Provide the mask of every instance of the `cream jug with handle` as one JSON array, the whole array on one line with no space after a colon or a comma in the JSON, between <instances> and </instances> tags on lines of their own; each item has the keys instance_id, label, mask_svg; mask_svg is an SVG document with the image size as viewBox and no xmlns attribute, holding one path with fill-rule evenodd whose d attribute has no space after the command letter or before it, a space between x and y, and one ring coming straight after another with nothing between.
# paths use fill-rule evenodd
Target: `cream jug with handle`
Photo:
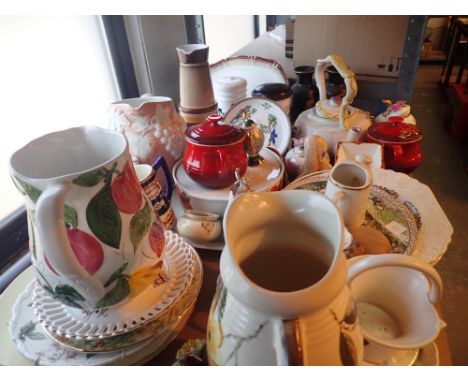
<instances>
[{"instance_id":1,"label":"cream jug with handle","mask_svg":"<svg viewBox=\"0 0 468 382\"><path fill-rule=\"evenodd\" d=\"M348 274L348 264L342 251L344 232L342 219L335 205L326 197L316 192L305 190L290 190L273 193L247 193L234 200L227 209L223 221L226 244L220 259L220 281L210 309L207 331L207 349L209 364L214 365L360 365L363 359L363 341L356 308L347 282ZM354 278L369 269L382 266L376 258L352 264L349 274ZM396 264L407 267L415 267L413 262L398 263L397 257L387 260L386 266Z\"/></svg>"},{"instance_id":2,"label":"cream jug with handle","mask_svg":"<svg viewBox=\"0 0 468 382\"><path fill-rule=\"evenodd\" d=\"M125 137L121 134L96 127L86 126L51 133L34 140L13 154L10 160L10 172L15 184L24 196L28 219L30 250L38 282L57 300L70 307L91 310L111 307L138 294L155 281L164 265L163 254L165 245L164 232L140 186L136 177Z\"/></svg>"}]
</instances>

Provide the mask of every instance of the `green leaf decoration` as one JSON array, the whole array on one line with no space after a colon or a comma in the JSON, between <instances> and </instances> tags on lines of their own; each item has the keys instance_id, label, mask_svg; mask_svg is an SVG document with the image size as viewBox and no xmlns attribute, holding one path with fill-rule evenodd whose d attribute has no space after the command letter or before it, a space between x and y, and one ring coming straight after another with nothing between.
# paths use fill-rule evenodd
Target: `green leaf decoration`
<instances>
[{"instance_id":1,"label":"green leaf decoration","mask_svg":"<svg viewBox=\"0 0 468 382\"><path fill-rule=\"evenodd\" d=\"M11 176L11 178L14 184L17 189L22 195L26 195L24 191L19 185L20 180L13 176Z\"/></svg>"},{"instance_id":2,"label":"green leaf decoration","mask_svg":"<svg viewBox=\"0 0 468 382\"><path fill-rule=\"evenodd\" d=\"M48 338L45 335L39 332L35 332L28 335L28 338L32 340L42 340Z\"/></svg>"},{"instance_id":3,"label":"green leaf decoration","mask_svg":"<svg viewBox=\"0 0 468 382\"><path fill-rule=\"evenodd\" d=\"M85 299L76 289L69 285L64 284L60 284L55 287L55 294L68 297L74 300L82 301L86 300Z\"/></svg>"},{"instance_id":4,"label":"green leaf decoration","mask_svg":"<svg viewBox=\"0 0 468 382\"><path fill-rule=\"evenodd\" d=\"M121 277L122 272L124 271L128 264L128 262L122 264L117 270L113 272L109 279L108 279L104 285L104 287L108 287L110 284L116 280Z\"/></svg>"},{"instance_id":5,"label":"green leaf decoration","mask_svg":"<svg viewBox=\"0 0 468 382\"><path fill-rule=\"evenodd\" d=\"M128 296L130 292L129 282L128 282L127 278L123 277L119 277L115 286L115 287L105 294L103 298L96 304L96 309L104 308L118 303Z\"/></svg>"},{"instance_id":6,"label":"green leaf decoration","mask_svg":"<svg viewBox=\"0 0 468 382\"><path fill-rule=\"evenodd\" d=\"M138 247L138 246L143 238L149 230L152 222L151 211L147 200L144 207L137 213L133 217L130 223L130 238L134 248L135 253Z\"/></svg>"},{"instance_id":7,"label":"green leaf decoration","mask_svg":"<svg viewBox=\"0 0 468 382\"><path fill-rule=\"evenodd\" d=\"M42 191L35 187L27 183L16 178L14 178L21 186L24 192L21 191L21 187L20 189L14 180L14 182L17 187L23 195L26 194L35 204L42 193ZM65 223L72 227L77 227L78 222L77 213L75 209L69 205L65 204L64 209L64 215ZM29 217L34 216L34 212L30 214L28 210ZM34 219L31 220L35 223Z\"/></svg>"},{"instance_id":8,"label":"green leaf decoration","mask_svg":"<svg viewBox=\"0 0 468 382\"><path fill-rule=\"evenodd\" d=\"M104 243L114 248L118 249L120 244L121 232L122 224L120 215L112 198L111 192L110 181L104 185L104 186L91 200L87 207L86 211L87 223L94 235Z\"/></svg>"},{"instance_id":9,"label":"green leaf decoration","mask_svg":"<svg viewBox=\"0 0 468 382\"><path fill-rule=\"evenodd\" d=\"M35 223L34 212L30 210L27 210L28 222L28 234L31 245L31 249L32 255L34 259L37 259L36 249L35 230L34 232L35 227Z\"/></svg>"},{"instance_id":10,"label":"green leaf decoration","mask_svg":"<svg viewBox=\"0 0 468 382\"><path fill-rule=\"evenodd\" d=\"M219 299L218 311L219 321L221 322L223 317L226 303L227 293L227 289L223 287L221 288Z\"/></svg>"},{"instance_id":11,"label":"green leaf decoration","mask_svg":"<svg viewBox=\"0 0 468 382\"><path fill-rule=\"evenodd\" d=\"M53 289L51 285L41 272L35 266L35 271L38 273L41 278L45 283L45 285L41 283L41 286L48 292L53 295L54 295Z\"/></svg>"},{"instance_id":12,"label":"green leaf decoration","mask_svg":"<svg viewBox=\"0 0 468 382\"><path fill-rule=\"evenodd\" d=\"M45 284L42 285L42 286L44 290L45 290L53 297L55 297L55 294L53 290L50 286L51 285Z\"/></svg>"},{"instance_id":13,"label":"green leaf decoration","mask_svg":"<svg viewBox=\"0 0 468 382\"><path fill-rule=\"evenodd\" d=\"M24 192L34 203L36 203L38 199L42 192L42 191L35 187L17 178L15 178L18 183L20 187Z\"/></svg>"},{"instance_id":14,"label":"green leaf decoration","mask_svg":"<svg viewBox=\"0 0 468 382\"><path fill-rule=\"evenodd\" d=\"M24 339L31 333L32 333L36 325L37 324L32 321L29 321L29 322L22 327L21 327L19 335L20 339Z\"/></svg>"},{"instance_id":15,"label":"green leaf decoration","mask_svg":"<svg viewBox=\"0 0 468 382\"><path fill-rule=\"evenodd\" d=\"M72 181L75 184L85 187L92 187L96 185L105 178L107 172L103 169L97 169L84 174L79 175L79 176Z\"/></svg>"},{"instance_id":16,"label":"green leaf decoration","mask_svg":"<svg viewBox=\"0 0 468 382\"><path fill-rule=\"evenodd\" d=\"M31 321L26 324L20 329L19 338L24 341L27 337L28 338L32 340L41 340L46 338L47 337L43 334L39 332L34 332L35 327L37 323L38 322L34 323L33 321Z\"/></svg>"},{"instance_id":17,"label":"green leaf decoration","mask_svg":"<svg viewBox=\"0 0 468 382\"><path fill-rule=\"evenodd\" d=\"M72 207L66 204L65 203L64 209L64 213L65 223L69 226L75 228L78 226L78 216L76 210Z\"/></svg>"}]
</instances>

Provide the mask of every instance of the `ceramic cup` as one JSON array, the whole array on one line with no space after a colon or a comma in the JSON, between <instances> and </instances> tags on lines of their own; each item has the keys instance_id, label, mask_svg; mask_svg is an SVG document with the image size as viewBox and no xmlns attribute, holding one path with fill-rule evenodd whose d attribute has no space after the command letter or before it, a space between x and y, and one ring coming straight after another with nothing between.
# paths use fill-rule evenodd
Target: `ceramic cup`
<instances>
[{"instance_id":1,"label":"ceramic cup","mask_svg":"<svg viewBox=\"0 0 468 382\"><path fill-rule=\"evenodd\" d=\"M221 233L221 224L219 215L196 210L187 210L177 223L177 231L183 236L198 242L209 242L218 238Z\"/></svg>"},{"instance_id":2,"label":"ceramic cup","mask_svg":"<svg viewBox=\"0 0 468 382\"><path fill-rule=\"evenodd\" d=\"M10 160L10 170L14 183L25 197L32 261L39 282L46 291L62 303L75 308L98 309L111 307L142 291L145 287L151 285L159 273L165 245L164 232L156 218L139 184L132 164L127 141L122 134L96 127L86 126L51 133L34 140L13 154Z\"/></svg>"},{"instance_id":3,"label":"ceramic cup","mask_svg":"<svg viewBox=\"0 0 468 382\"><path fill-rule=\"evenodd\" d=\"M151 203L156 213L159 217L165 229L172 229L176 223L176 217L170 203L173 190L171 174L169 169L164 159L161 155L153 164L152 166L145 164L135 165L135 171L140 184ZM166 191L164 192L162 187L157 178L157 172L159 168L163 168L164 180L165 178Z\"/></svg>"},{"instance_id":4,"label":"ceramic cup","mask_svg":"<svg viewBox=\"0 0 468 382\"><path fill-rule=\"evenodd\" d=\"M359 256L348 261L350 268L348 280L353 298L356 303L360 319L363 336L368 344L364 348L364 359L368 362L376 364L387 364L403 356L407 357L406 351L420 348L434 341L445 324L439 317L434 305L439 301L442 293L442 281L435 269L420 259L394 254L386 254L375 256ZM372 262L373 268L369 270L361 271Z\"/></svg>"},{"instance_id":5,"label":"ceramic cup","mask_svg":"<svg viewBox=\"0 0 468 382\"><path fill-rule=\"evenodd\" d=\"M372 181L372 176L368 168L363 164L353 161L342 161L334 166L330 172L326 187L325 194L335 203L343 217L344 223L348 229L360 226L364 220L365 216L368 198Z\"/></svg>"}]
</instances>

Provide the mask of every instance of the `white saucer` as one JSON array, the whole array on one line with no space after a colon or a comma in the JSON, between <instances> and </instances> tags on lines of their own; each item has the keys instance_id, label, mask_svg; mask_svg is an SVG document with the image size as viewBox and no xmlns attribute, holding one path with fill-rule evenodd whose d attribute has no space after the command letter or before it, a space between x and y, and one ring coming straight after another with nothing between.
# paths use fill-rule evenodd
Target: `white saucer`
<instances>
[{"instance_id":1,"label":"white saucer","mask_svg":"<svg viewBox=\"0 0 468 382\"><path fill-rule=\"evenodd\" d=\"M192 294L195 260L198 256L193 248L188 245L181 237L170 231L166 231L166 250L165 255L169 276L169 280L162 294L154 291L152 286L127 302L106 310L90 311L72 309L55 300L36 282L33 294L33 305L37 318L48 334L61 344L79 351L92 352L105 352L119 350L139 343L170 326L183 311L187 308L185 298L187 294Z\"/></svg>"},{"instance_id":2,"label":"white saucer","mask_svg":"<svg viewBox=\"0 0 468 382\"><path fill-rule=\"evenodd\" d=\"M36 318L32 306L32 292L35 281L33 279L17 299L13 309L13 315L9 323L10 337L16 345L18 351L25 357L37 365L59 365L63 366L80 365L132 365L141 364L153 358L173 340L186 324L194 308L196 299L191 295L185 298L188 303L186 308L169 327L143 342L123 350L96 354L78 352L60 345L49 337ZM202 279L202 267L200 259L196 256L193 283L194 292L198 293ZM8 362L1 361L6 365L26 364L21 356L14 357L10 356ZM34 276L30 272L29 280ZM2 342L2 346L7 345Z\"/></svg>"},{"instance_id":3,"label":"white saucer","mask_svg":"<svg viewBox=\"0 0 468 382\"><path fill-rule=\"evenodd\" d=\"M433 342L419 349L408 350L405 357L398 357L398 359L393 359L381 364L375 364L364 361L363 364L365 366L426 366L440 366L439 355L437 345ZM415 359L413 358L417 355Z\"/></svg>"}]
</instances>

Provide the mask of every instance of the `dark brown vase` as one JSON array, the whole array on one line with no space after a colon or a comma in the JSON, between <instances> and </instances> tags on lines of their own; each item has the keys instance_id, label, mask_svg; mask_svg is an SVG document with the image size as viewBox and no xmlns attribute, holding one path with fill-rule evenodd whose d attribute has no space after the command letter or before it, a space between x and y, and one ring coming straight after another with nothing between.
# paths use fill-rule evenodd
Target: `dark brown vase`
<instances>
[{"instance_id":1,"label":"dark brown vase","mask_svg":"<svg viewBox=\"0 0 468 382\"><path fill-rule=\"evenodd\" d=\"M318 90L313 79L314 70L314 66L299 66L294 69L298 80L291 86L292 93L291 110L290 117L293 124L297 118L303 111L313 107L318 99Z\"/></svg>"},{"instance_id":2,"label":"dark brown vase","mask_svg":"<svg viewBox=\"0 0 468 382\"><path fill-rule=\"evenodd\" d=\"M330 66L325 70L326 76L326 84L327 98L338 96L344 97L346 93L346 88L344 80L334 66Z\"/></svg>"}]
</instances>

